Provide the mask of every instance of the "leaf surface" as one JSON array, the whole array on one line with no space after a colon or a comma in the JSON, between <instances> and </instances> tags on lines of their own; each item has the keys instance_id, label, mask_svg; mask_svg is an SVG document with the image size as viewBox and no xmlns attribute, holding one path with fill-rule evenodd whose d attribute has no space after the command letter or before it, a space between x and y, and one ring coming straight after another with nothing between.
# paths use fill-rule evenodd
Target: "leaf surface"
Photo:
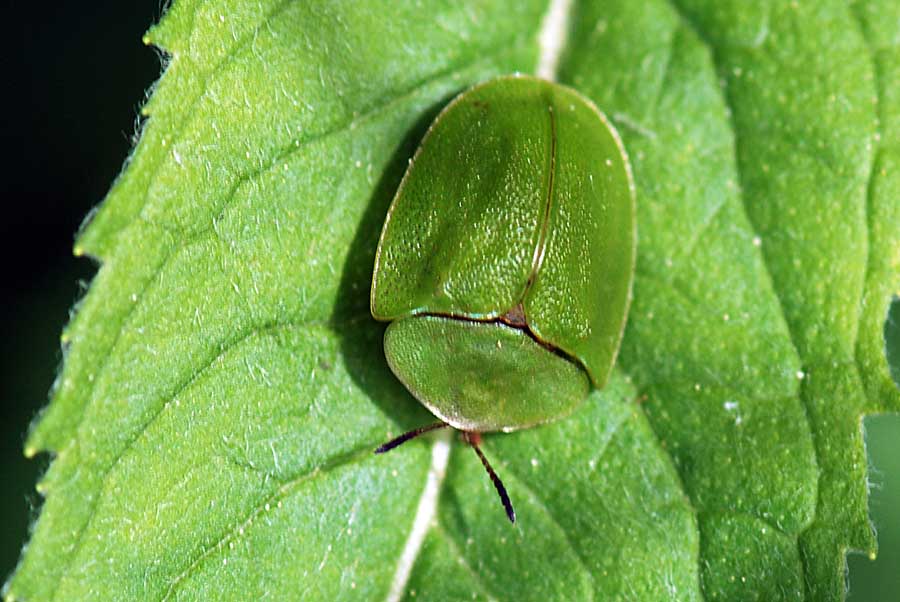
<instances>
[{"instance_id":1,"label":"leaf surface","mask_svg":"<svg viewBox=\"0 0 900 602\"><path fill-rule=\"evenodd\" d=\"M587 0L563 7L570 23L559 60L557 78L591 97L620 129L635 172L640 242L634 301L616 375L569 419L519 433L486 437L484 447L514 499L519 520L511 529L475 454L449 439L416 441L383 457L370 452L387 438L431 420L389 372L381 352L382 329L367 313L374 248L388 204L425 126L454 93L494 75L537 68L545 2L455 2L408 5L178 0L147 38L168 52L167 68L145 109L148 119L129 163L75 246L102 264L64 337L68 353L50 405L29 436L26 452L57 454L39 487L47 499L6 595L10 600L241 600L252 599L367 600L842 599L846 550L875 548L866 510L866 468L860 420L864 413L899 410L900 398L885 357L884 320L900 279L900 94L899 9L887 0L815 3Z\"/></svg>"}]
</instances>

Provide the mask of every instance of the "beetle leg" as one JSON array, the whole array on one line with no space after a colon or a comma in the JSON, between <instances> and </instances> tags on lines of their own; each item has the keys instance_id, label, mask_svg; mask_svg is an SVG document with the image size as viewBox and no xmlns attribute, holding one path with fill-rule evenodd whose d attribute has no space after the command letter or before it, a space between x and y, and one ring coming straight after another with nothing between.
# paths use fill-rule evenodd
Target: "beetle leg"
<instances>
[{"instance_id":1,"label":"beetle leg","mask_svg":"<svg viewBox=\"0 0 900 602\"><path fill-rule=\"evenodd\" d=\"M489 476L500 498L510 522L515 524L515 512L512 505L504 485L493 469L478 445L482 439L479 432L462 432L463 439L472 446L481 461Z\"/></svg>"},{"instance_id":2,"label":"beetle leg","mask_svg":"<svg viewBox=\"0 0 900 602\"><path fill-rule=\"evenodd\" d=\"M449 426L446 422L441 421L411 430L393 439L382 445L375 450L376 454L384 453L396 447L409 440L431 431Z\"/></svg>"}]
</instances>

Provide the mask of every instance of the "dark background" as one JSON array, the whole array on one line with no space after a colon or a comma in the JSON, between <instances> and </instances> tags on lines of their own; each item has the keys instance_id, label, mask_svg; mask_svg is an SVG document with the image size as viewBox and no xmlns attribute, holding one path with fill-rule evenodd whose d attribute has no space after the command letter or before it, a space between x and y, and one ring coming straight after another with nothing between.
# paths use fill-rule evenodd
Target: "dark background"
<instances>
[{"instance_id":1,"label":"dark background","mask_svg":"<svg viewBox=\"0 0 900 602\"><path fill-rule=\"evenodd\" d=\"M70 254L75 231L90 208L102 200L130 150L145 92L161 72L157 51L142 45L141 35L161 14L160 0L98 0L88 3L67 0L50 3L7 2L4 61L11 78L2 94L4 169L2 184L3 214L0 218L0 248L5 259L0 302L0 359L0 405L4 418L0 423L0 582L12 571L41 501L33 486L49 460L45 455L28 462L21 453L28 424L44 405L61 359L59 336L73 304L81 295L95 270L89 259L76 259ZM900 418L893 416L866 420L873 487L871 506L882 549L876 563L862 557L850 557L852 601L894 600L900 591Z\"/></svg>"},{"instance_id":2,"label":"dark background","mask_svg":"<svg viewBox=\"0 0 900 602\"><path fill-rule=\"evenodd\" d=\"M35 518L41 501L33 486L48 462L46 454L29 461L23 457L22 450L27 426L47 402L49 390L61 361L60 335L71 308L96 270L91 261L72 257L73 237L86 213L104 197L130 149L145 91L161 72L157 51L142 44L141 35L161 14L160 0L96 0L89 2L58 0L51 2L5 2L3 44L4 84L2 92L2 160L0 238L3 266L0 312L0 503L0 582L4 582L14 567L31 521Z\"/></svg>"}]
</instances>

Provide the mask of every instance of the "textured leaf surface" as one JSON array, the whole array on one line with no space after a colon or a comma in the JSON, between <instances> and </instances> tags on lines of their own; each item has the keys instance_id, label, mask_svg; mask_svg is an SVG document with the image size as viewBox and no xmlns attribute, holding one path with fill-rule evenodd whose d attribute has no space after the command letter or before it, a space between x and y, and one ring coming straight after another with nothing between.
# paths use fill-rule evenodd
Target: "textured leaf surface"
<instances>
[{"instance_id":1,"label":"textured leaf surface","mask_svg":"<svg viewBox=\"0 0 900 602\"><path fill-rule=\"evenodd\" d=\"M860 422L863 412L900 411L900 397L885 360L884 319L900 280L900 51L900 9L890 0L808 2L586 1L573 3L557 77L594 99L618 127L632 159L638 192L639 253L634 302L616 375L570 418L541 428L487 438L484 446L515 500L519 521L510 528L474 453L454 443L446 470L431 471L447 442L421 441L379 458L370 451L387 437L431 419L391 375L381 354L381 329L367 314L373 252L387 206L424 126L455 92L495 74L535 70L546 3L311 3L178 0L148 40L169 52L168 66L145 110L149 117L134 155L75 248L100 260L99 272L64 336L69 350L50 405L30 435L26 452L51 451L57 455L39 486L47 499L6 597L25 600L459 599L836 600L843 596L846 549L875 549L866 511L866 467ZM420 550L406 545L429 487L440 493Z\"/></svg>"}]
</instances>

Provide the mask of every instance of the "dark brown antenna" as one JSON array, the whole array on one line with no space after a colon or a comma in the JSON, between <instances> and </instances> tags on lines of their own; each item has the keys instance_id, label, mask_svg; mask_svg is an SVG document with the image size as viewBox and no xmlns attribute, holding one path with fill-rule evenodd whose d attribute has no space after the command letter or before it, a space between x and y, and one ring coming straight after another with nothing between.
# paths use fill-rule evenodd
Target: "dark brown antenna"
<instances>
[{"instance_id":1,"label":"dark brown antenna","mask_svg":"<svg viewBox=\"0 0 900 602\"><path fill-rule=\"evenodd\" d=\"M382 445L375 450L376 454L384 453L410 440L433 430L450 426L445 422L441 421L411 430L393 439Z\"/></svg>"},{"instance_id":2,"label":"dark brown antenna","mask_svg":"<svg viewBox=\"0 0 900 602\"><path fill-rule=\"evenodd\" d=\"M505 488L502 482L495 472L478 445L481 440L480 433L474 432L464 432L463 437L472 447L475 451L488 474L500 498L510 522L514 524L516 516L509 497Z\"/></svg>"},{"instance_id":3,"label":"dark brown antenna","mask_svg":"<svg viewBox=\"0 0 900 602\"><path fill-rule=\"evenodd\" d=\"M471 445L487 472L502 502L507 516L511 522L515 523L515 513L504 485L495 472L480 448L481 436L478 432L461 431L464 441ZM428 432L450 426L445 422L441 421L408 431L382 445L375 450L375 454L381 454L391 450L410 440Z\"/></svg>"}]
</instances>

